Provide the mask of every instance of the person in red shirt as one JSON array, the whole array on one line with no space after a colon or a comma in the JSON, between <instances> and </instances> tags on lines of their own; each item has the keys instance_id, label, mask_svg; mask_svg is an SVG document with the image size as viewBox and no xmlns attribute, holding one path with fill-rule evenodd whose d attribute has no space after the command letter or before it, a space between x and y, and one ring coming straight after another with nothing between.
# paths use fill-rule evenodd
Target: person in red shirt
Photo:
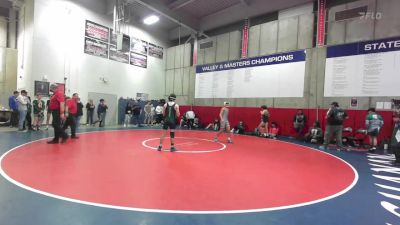
<instances>
[{"instance_id":1,"label":"person in red shirt","mask_svg":"<svg viewBox=\"0 0 400 225\"><path fill-rule=\"evenodd\" d=\"M79 95L76 93L74 93L72 97L73 98L68 98L66 102L66 113L67 117L66 121L64 125L64 129L65 131L68 127L69 125L71 128L71 139L78 139L78 137L76 135L76 126L77 108L77 102L79 98Z\"/></svg>"},{"instance_id":2,"label":"person in red shirt","mask_svg":"<svg viewBox=\"0 0 400 225\"><path fill-rule=\"evenodd\" d=\"M270 126L268 136L273 139L277 139L278 133L279 135L279 128L276 122L272 122L271 124L271 128Z\"/></svg>"},{"instance_id":3,"label":"person in red shirt","mask_svg":"<svg viewBox=\"0 0 400 225\"><path fill-rule=\"evenodd\" d=\"M50 91L54 93L53 94L50 99L49 108L50 111L51 109L53 119L52 124L54 128L54 132L55 134L53 140L49 141L48 144L54 144L59 143L59 138L63 138L62 139L61 143L65 143L68 138L68 136L65 132L63 128L63 124L66 118L64 113L65 111L65 97L63 91L59 88L58 88L57 84L51 84L50 87Z\"/></svg>"}]
</instances>

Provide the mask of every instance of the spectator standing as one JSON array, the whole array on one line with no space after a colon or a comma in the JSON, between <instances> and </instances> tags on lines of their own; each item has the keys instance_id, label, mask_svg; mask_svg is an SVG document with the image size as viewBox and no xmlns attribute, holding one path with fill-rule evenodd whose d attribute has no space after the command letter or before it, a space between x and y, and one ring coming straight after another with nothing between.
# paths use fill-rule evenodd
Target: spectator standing
<instances>
[{"instance_id":1,"label":"spectator standing","mask_svg":"<svg viewBox=\"0 0 400 225\"><path fill-rule=\"evenodd\" d=\"M161 102L157 105L157 106L155 110L156 116L156 123L159 124L162 122L163 118L163 106Z\"/></svg>"},{"instance_id":2,"label":"spectator standing","mask_svg":"<svg viewBox=\"0 0 400 225\"><path fill-rule=\"evenodd\" d=\"M18 106L19 117L18 130L19 131L25 131L24 128L24 124L25 122L28 109L28 103L29 99L27 97L27 92L24 90L23 89L17 98Z\"/></svg>"},{"instance_id":3,"label":"spectator standing","mask_svg":"<svg viewBox=\"0 0 400 225\"><path fill-rule=\"evenodd\" d=\"M369 151L371 152L375 152L378 142L377 140L377 136L379 135L380 130L384 123L383 119L382 118L379 114L376 113L375 108L369 108L368 110L368 114L366 117L366 123L367 133L369 137L371 149L370 147Z\"/></svg>"},{"instance_id":4,"label":"spectator standing","mask_svg":"<svg viewBox=\"0 0 400 225\"><path fill-rule=\"evenodd\" d=\"M151 113L153 112L151 112L153 105L152 107L151 101L148 101L146 105L144 106L145 118L144 123L148 125L152 124L152 117Z\"/></svg>"},{"instance_id":5,"label":"spectator standing","mask_svg":"<svg viewBox=\"0 0 400 225\"><path fill-rule=\"evenodd\" d=\"M59 138L62 138L61 143L65 143L68 138L68 136L65 132L63 128L63 125L66 119L65 114L65 97L63 89L57 86L59 85L55 84L51 84L50 87L50 91L54 93L53 94L50 99L49 108L51 110L52 116L52 124L54 128L54 132L55 134L53 140L52 140L46 143L50 144L54 144L59 143Z\"/></svg>"},{"instance_id":6,"label":"spectator standing","mask_svg":"<svg viewBox=\"0 0 400 225\"><path fill-rule=\"evenodd\" d=\"M52 116L51 110L49 108L50 100L51 99L47 100L46 105L47 110L46 121L46 130L48 130L49 123Z\"/></svg>"},{"instance_id":7,"label":"spectator standing","mask_svg":"<svg viewBox=\"0 0 400 225\"><path fill-rule=\"evenodd\" d=\"M327 112L326 116L327 122L327 126L325 131L323 147L322 145L321 148L326 151L331 140L331 136L336 133L336 143L338 147L338 151L345 148L344 147L342 143L342 136L343 124L344 120L348 117L346 112L342 109L340 108L338 103L337 102L333 102L332 101L331 106Z\"/></svg>"},{"instance_id":8,"label":"spectator standing","mask_svg":"<svg viewBox=\"0 0 400 225\"><path fill-rule=\"evenodd\" d=\"M100 102L97 108L97 112L99 121L99 127L104 127L105 123L105 120L108 107L107 104L106 104L104 99L100 99Z\"/></svg>"},{"instance_id":9,"label":"spectator standing","mask_svg":"<svg viewBox=\"0 0 400 225\"><path fill-rule=\"evenodd\" d=\"M80 126L80 121L83 115L83 105L79 97L76 100L77 104L77 108L76 123L76 128L79 128Z\"/></svg>"},{"instance_id":10,"label":"spectator standing","mask_svg":"<svg viewBox=\"0 0 400 225\"><path fill-rule=\"evenodd\" d=\"M19 92L14 90L13 95L10 96L8 100L10 110L12 111L10 121L10 127L17 127L18 125L18 119L19 115L18 106L17 98L19 94Z\"/></svg>"},{"instance_id":11,"label":"spectator standing","mask_svg":"<svg viewBox=\"0 0 400 225\"><path fill-rule=\"evenodd\" d=\"M34 124L33 122L34 128L35 129L36 127L36 130L40 130L41 125L44 119L45 103L42 99L42 96L38 94L36 99L33 102Z\"/></svg>"},{"instance_id":12,"label":"spectator standing","mask_svg":"<svg viewBox=\"0 0 400 225\"><path fill-rule=\"evenodd\" d=\"M78 138L76 135L76 124L77 124L76 120L78 112L78 106L77 102L79 97L77 93L74 93L72 97L73 98L67 98L66 105L66 121L63 128L64 128L65 131L68 127L68 125L71 129L71 137L72 139L76 139Z\"/></svg>"},{"instance_id":13,"label":"spectator standing","mask_svg":"<svg viewBox=\"0 0 400 225\"><path fill-rule=\"evenodd\" d=\"M133 101L128 100L126 104L125 110L124 127L130 126L128 125L130 124L132 117L132 107Z\"/></svg>"},{"instance_id":14,"label":"spectator standing","mask_svg":"<svg viewBox=\"0 0 400 225\"><path fill-rule=\"evenodd\" d=\"M30 96L27 96L28 100L27 108L27 112L25 121L26 121L23 126L24 126L23 129L25 129L25 125L29 126L28 127L28 130L32 131L33 130L32 123L32 108L33 108Z\"/></svg>"},{"instance_id":15,"label":"spectator standing","mask_svg":"<svg viewBox=\"0 0 400 225\"><path fill-rule=\"evenodd\" d=\"M296 131L297 135L296 138L299 139L300 139L302 134L305 127L306 122L307 124L307 119L305 115L304 114L302 109L298 109L296 115L294 117L293 122L293 126Z\"/></svg>"},{"instance_id":16,"label":"spectator standing","mask_svg":"<svg viewBox=\"0 0 400 225\"><path fill-rule=\"evenodd\" d=\"M400 165L400 140L397 139L396 136L399 131L400 133L400 105L395 105L395 108L393 112L393 117L394 127L391 139L391 148L393 148L394 153L395 157L395 161L394 164L396 165Z\"/></svg>"},{"instance_id":17,"label":"spectator standing","mask_svg":"<svg viewBox=\"0 0 400 225\"><path fill-rule=\"evenodd\" d=\"M92 99L90 99L88 103L86 105L87 118L87 122L86 125L93 125L94 123L93 118L95 107L95 106Z\"/></svg>"},{"instance_id":18,"label":"spectator standing","mask_svg":"<svg viewBox=\"0 0 400 225\"><path fill-rule=\"evenodd\" d=\"M134 126L140 127L142 126L141 124L140 117L142 110L142 109L139 102L136 100L135 99L132 107L133 121Z\"/></svg>"},{"instance_id":19,"label":"spectator standing","mask_svg":"<svg viewBox=\"0 0 400 225\"><path fill-rule=\"evenodd\" d=\"M150 114L151 118L151 124L152 126L155 122L154 117L155 119L155 108L153 102L151 105L151 116Z\"/></svg>"}]
</instances>

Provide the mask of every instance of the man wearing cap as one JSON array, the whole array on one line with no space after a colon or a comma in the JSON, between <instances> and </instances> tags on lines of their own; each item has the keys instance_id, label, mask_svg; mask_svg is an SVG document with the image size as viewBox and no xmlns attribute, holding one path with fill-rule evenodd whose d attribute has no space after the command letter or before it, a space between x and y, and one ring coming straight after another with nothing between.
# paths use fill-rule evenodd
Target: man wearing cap
<instances>
[{"instance_id":1,"label":"man wearing cap","mask_svg":"<svg viewBox=\"0 0 400 225\"><path fill-rule=\"evenodd\" d=\"M322 145L320 148L326 151L331 140L331 136L336 133L336 141L338 148L337 150L345 149L342 143L342 136L343 124L344 120L348 118L347 114L344 110L340 108L338 103L336 102L332 102L326 116L327 122L327 126L325 131L323 147Z\"/></svg>"},{"instance_id":2,"label":"man wearing cap","mask_svg":"<svg viewBox=\"0 0 400 225\"><path fill-rule=\"evenodd\" d=\"M62 143L66 142L68 136L65 132L63 128L63 123L66 119L65 114L65 97L63 91L59 88L58 88L57 84L52 84L50 87L50 91L54 93L53 94L50 99L49 108L51 110L53 119L52 124L54 128L54 139L48 142L48 144L54 144L59 143L59 138L62 138L61 144Z\"/></svg>"},{"instance_id":3,"label":"man wearing cap","mask_svg":"<svg viewBox=\"0 0 400 225\"><path fill-rule=\"evenodd\" d=\"M164 105L163 110L164 122L163 127L163 131L162 135L160 139L160 143L157 150L160 151L162 150L162 145L167 132L168 128L170 129L170 135L171 147L170 151L172 152L176 151L176 149L174 145L174 141L176 124L179 116L180 116L179 105L175 103L176 98L176 94L170 94L168 98L168 102Z\"/></svg>"}]
</instances>

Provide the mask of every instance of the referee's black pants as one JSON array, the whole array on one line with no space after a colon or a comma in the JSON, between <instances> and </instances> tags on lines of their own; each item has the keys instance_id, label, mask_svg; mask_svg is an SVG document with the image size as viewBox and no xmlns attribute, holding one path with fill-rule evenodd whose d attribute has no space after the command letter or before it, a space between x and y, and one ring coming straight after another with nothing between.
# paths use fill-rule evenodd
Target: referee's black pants
<instances>
[{"instance_id":1,"label":"referee's black pants","mask_svg":"<svg viewBox=\"0 0 400 225\"><path fill-rule=\"evenodd\" d=\"M71 137L76 137L76 115L73 114L69 114L68 117L67 117L63 128L65 132L69 125L71 128Z\"/></svg>"},{"instance_id":2,"label":"referee's black pants","mask_svg":"<svg viewBox=\"0 0 400 225\"><path fill-rule=\"evenodd\" d=\"M60 117L60 110L52 110L52 115L53 119L52 121L52 125L54 129L54 141L58 141L60 137L61 138L66 139L68 138L68 136L63 128L63 122Z\"/></svg>"}]
</instances>

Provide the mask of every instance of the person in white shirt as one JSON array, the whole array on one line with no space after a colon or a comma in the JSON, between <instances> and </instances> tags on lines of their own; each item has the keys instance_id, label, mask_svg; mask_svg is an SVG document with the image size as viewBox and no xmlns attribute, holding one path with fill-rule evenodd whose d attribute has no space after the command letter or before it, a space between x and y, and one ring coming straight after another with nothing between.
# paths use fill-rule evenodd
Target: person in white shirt
<instances>
[{"instance_id":1,"label":"person in white shirt","mask_svg":"<svg viewBox=\"0 0 400 225\"><path fill-rule=\"evenodd\" d=\"M161 103L155 108L156 118L156 123L159 124L162 122L163 118L163 104Z\"/></svg>"},{"instance_id":2,"label":"person in white shirt","mask_svg":"<svg viewBox=\"0 0 400 225\"><path fill-rule=\"evenodd\" d=\"M23 127L26 118L28 107L28 103L29 99L27 97L27 92L26 90L22 90L17 98L19 115L18 131L24 131L24 125Z\"/></svg>"},{"instance_id":3,"label":"person in white shirt","mask_svg":"<svg viewBox=\"0 0 400 225\"><path fill-rule=\"evenodd\" d=\"M151 103L151 101L148 101L146 105L144 106L145 118L144 123L148 125L152 124L152 120L151 109L153 107Z\"/></svg>"},{"instance_id":4,"label":"person in white shirt","mask_svg":"<svg viewBox=\"0 0 400 225\"><path fill-rule=\"evenodd\" d=\"M192 111L192 107L190 110L185 113L185 118L187 119L187 123L190 130L193 126L194 121L195 117L195 113Z\"/></svg>"}]
</instances>

